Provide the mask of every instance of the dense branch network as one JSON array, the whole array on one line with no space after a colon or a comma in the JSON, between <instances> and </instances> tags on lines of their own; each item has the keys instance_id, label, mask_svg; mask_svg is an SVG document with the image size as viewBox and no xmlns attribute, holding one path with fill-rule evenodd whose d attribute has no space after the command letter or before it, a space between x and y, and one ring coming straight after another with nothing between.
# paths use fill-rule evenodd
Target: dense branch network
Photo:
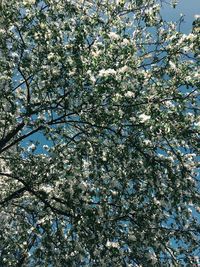
<instances>
[{"instance_id":1,"label":"dense branch network","mask_svg":"<svg viewBox=\"0 0 200 267\"><path fill-rule=\"evenodd\" d=\"M0 225L0 266L168 266L198 266L199 240L199 176L198 172L199 134L199 71L198 67L199 27L199 17L194 20L192 34L181 33L181 17L177 24L163 21L161 7L165 1L148 0L126 1L100 1L12 0L1 5L0 12L0 150Z\"/></svg>"}]
</instances>

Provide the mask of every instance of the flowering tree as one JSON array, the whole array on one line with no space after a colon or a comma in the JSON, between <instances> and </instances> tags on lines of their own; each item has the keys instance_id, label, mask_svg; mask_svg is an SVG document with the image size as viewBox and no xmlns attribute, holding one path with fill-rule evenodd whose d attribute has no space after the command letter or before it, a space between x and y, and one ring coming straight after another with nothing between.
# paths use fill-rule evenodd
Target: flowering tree
<instances>
[{"instance_id":1,"label":"flowering tree","mask_svg":"<svg viewBox=\"0 0 200 267\"><path fill-rule=\"evenodd\" d=\"M162 2L154 0L84 1L48 0L10 0L1 2L0 13L0 161L0 182L1 186L0 201L0 266L175 266L197 266L196 257L198 253L199 232L198 219L199 190L198 161L199 141L198 131L200 126L198 100L199 73L198 66L199 28L200 21L198 15L194 21L192 33L186 35L181 32L180 21L176 23L163 21L160 11Z\"/></svg>"}]
</instances>

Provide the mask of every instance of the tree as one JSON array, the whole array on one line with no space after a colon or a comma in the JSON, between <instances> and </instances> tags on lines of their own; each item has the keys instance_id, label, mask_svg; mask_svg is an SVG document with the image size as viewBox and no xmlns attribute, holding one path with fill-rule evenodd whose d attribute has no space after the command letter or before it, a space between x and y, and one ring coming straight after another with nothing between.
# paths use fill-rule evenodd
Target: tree
<instances>
[{"instance_id":1,"label":"tree","mask_svg":"<svg viewBox=\"0 0 200 267\"><path fill-rule=\"evenodd\" d=\"M174 266L197 266L195 259L199 252L199 214L199 178L198 173L199 131L199 71L198 67L199 27L199 17L195 20L192 34L183 34L180 30L180 20L176 24L162 20L160 9L163 2L154 0L142 1L133 0L105 1L10 0L1 2L0 31L0 71L0 151L1 167L0 220L1 224L0 237L0 266Z\"/></svg>"}]
</instances>

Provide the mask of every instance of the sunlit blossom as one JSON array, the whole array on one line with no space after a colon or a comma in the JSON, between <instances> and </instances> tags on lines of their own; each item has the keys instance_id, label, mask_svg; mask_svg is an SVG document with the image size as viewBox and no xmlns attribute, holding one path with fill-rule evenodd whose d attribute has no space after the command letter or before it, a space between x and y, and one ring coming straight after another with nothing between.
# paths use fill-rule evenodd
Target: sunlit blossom
<instances>
[{"instance_id":1,"label":"sunlit blossom","mask_svg":"<svg viewBox=\"0 0 200 267\"><path fill-rule=\"evenodd\" d=\"M119 40L120 38L120 36L114 32L110 32L108 35L110 39L115 40Z\"/></svg>"},{"instance_id":2,"label":"sunlit blossom","mask_svg":"<svg viewBox=\"0 0 200 267\"><path fill-rule=\"evenodd\" d=\"M113 75L117 74L115 73L117 72L113 69L109 68L110 69L103 69L99 71L99 75L97 76L102 77L107 77Z\"/></svg>"},{"instance_id":3,"label":"sunlit blossom","mask_svg":"<svg viewBox=\"0 0 200 267\"><path fill-rule=\"evenodd\" d=\"M139 115L139 117L140 121L144 123L145 122L149 120L150 120L151 116L144 114L143 114Z\"/></svg>"}]
</instances>

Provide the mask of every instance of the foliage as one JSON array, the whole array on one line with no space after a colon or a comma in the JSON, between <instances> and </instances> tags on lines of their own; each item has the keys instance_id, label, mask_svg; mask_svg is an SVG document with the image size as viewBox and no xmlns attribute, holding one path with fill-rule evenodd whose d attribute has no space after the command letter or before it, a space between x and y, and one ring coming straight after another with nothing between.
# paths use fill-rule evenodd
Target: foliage
<instances>
[{"instance_id":1,"label":"foliage","mask_svg":"<svg viewBox=\"0 0 200 267\"><path fill-rule=\"evenodd\" d=\"M1 166L0 181L1 185L0 202L0 266L184 266L196 266L195 257L199 252L198 244L199 240L198 212L199 198L198 154L199 150L199 71L198 67L199 27L199 17L194 21L193 33L183 34L180 30L179 24L163 21L160 11L162 2L154 0L83 1L49 0L9 0L1 3L0 12L0 148Z\"/></svg>"}]
</instances>

